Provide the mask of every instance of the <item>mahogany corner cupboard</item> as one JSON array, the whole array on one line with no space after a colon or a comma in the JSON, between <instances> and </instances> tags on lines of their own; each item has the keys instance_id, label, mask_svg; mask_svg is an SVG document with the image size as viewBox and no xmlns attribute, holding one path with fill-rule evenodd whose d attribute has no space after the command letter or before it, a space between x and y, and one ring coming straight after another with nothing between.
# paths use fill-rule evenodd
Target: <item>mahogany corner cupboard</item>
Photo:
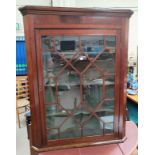
<instances>
[{"instance_id":1,"label":"mahogany corner cupboard","mask_svg":"<svg viewBox=\"0 0 155 155\"><path fill-rule=\"evenodd\" d=\"M30 87L31 121L30 129L31 133L30 143L31 147L31 154L34 155L51 150L105 144L122 142L125 140L126 98L127 68L128 38L128 31L129 17L134 13L130 10L117 10L90 8L72 8L54 7L32 6L26 6L19 9L23 15L25 32L28 70L29 83Z\"/></svg>"}]
</instances>

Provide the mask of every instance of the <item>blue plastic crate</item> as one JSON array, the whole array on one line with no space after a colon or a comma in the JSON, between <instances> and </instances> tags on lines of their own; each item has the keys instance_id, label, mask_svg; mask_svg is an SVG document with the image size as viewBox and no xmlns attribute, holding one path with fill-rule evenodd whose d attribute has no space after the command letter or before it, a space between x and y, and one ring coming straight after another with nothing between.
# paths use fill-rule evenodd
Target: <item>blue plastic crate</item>
<instances>
[{"instance_id":1,"label":"blue plastic crate","mask_svg":"<svg viewBox=\"0 0 155 155\"><path fill-rule=\"evenodd\" d=\"M25 41L24 37L16 37L16 75L27 75L27 69L26 56Z\"/></svg>"}]
</instances>

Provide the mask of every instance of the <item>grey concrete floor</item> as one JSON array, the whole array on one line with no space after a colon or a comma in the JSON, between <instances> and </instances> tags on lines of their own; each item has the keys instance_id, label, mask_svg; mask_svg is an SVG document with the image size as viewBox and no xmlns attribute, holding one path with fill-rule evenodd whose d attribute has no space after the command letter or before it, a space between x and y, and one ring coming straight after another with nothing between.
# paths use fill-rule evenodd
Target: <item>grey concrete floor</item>
<instances>
[{"instance_id":1,"label":"grey concrete floor","mask_svg":"<svg viewBox=\"0 0 155 155\"><path fill-rule=\"evenodd\" d=\"M18 127L18 121L16 124L16 155L30 155L29 142L29 141L27 137L27 130L26 126L25 119L24 115L22 115L20 116L21 122L21 128Z\"/></svg>"}]
</instances>

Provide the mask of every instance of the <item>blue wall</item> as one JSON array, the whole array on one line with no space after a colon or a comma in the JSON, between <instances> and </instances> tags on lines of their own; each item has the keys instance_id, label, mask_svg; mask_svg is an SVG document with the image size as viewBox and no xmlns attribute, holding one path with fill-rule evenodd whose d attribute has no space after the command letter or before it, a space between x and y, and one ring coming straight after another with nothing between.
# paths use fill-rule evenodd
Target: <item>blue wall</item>
<instances>
[{"instance_id":1,"label":"blue wall","mask_svg":"<svg viewBox=\"0 0 155 155\"><path fill-rule=\"evenodd\" d=\"M16 75L27 75L27 69L26 56L25 41L24 37L16 37Z\"/></svg>"}]
</instances>

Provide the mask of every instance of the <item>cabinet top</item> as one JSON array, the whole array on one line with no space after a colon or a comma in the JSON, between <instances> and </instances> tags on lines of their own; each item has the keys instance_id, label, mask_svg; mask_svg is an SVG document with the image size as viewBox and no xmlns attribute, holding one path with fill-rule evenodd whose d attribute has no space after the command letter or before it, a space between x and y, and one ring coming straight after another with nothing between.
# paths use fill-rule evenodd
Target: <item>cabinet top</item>
<instances>
[{"instance_id":1,"label":"cabinet top","mask_svg":"<svg viewBox=\"0 0 155 155\"><path fill-rule=\"evenodd\" d=\"M44 6L26 6L19 8L19 9L23 16L28 14L32 14L45 15L50 14L67 15L86 15L103 16L110 16L115 17L113 16L120 17L130 17L133 13L133 11L125 9L111 9L95 8L78 8L64 7L60 7Z\"/></svg>"}]
</instances>

